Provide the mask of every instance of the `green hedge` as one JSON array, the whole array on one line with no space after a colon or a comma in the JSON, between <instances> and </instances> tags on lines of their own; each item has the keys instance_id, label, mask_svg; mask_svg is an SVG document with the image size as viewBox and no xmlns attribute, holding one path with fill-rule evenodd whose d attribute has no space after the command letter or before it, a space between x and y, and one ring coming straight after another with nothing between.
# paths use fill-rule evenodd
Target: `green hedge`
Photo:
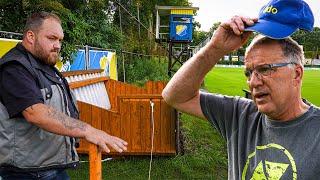
<instances>
[{"instance_id":1,"label":"green hedge","mask_svg":"<svg viewBox=\"0 0 320 180\"><path fill-rule=\"evenodd\" d=\"M126 82L128 83L135 84L141 86L143 86L145 82L149 80L154 81L167 81L170 79L169 78L167 74L167 66L168 61L164 58L160 58L160 59L155 57L151 58L145 57L140 58L142 57L134 56L136 57L126 58L125 56L125 68ZM120 81L124 81L122 58L118 58L118 76Z\"/></svg>"}]
</instances>

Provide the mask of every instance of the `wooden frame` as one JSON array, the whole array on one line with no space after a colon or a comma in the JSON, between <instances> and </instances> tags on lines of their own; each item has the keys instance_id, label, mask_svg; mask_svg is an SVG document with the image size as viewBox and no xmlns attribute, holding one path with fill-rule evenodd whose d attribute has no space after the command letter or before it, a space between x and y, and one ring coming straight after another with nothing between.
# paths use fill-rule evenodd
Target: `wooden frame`
<instances>
[{"instance_id":1,"label":"wooden frame","mask_svg":"<svg viewBox=\"0 0 320 180\"><path fill-rule=\"evenodd\" d=\"M151 150L151 129L153 124L155 129L154 138L154 149L153 154L164 155L172 155L176 154L176 144L177 122L176 110L166 104L160 94L165 86L165 82L147 82L144 87L138 87L104 77L93 78L69 83L69 88L74 89L84 87L97 83L103 82L107 91L112 109L108 110L84 102L78 101L78 105L80 112L80 119L88 123L94 127L102 130L112 135L120 137L128 142L128 150L120 154L111 149L110 155L149 155ZM102 177L101 161L102 155L97 146L89 143L81 139L79 148L77 149L79 153L88 153L90 163L90 180L100 180ZM103 70L92 70L88 71L81 71L62 73L67 77L89 74L101 73ZM154 102L154 123L150 121L151 113L150 102Z\"/></svg>"}]
</instances>

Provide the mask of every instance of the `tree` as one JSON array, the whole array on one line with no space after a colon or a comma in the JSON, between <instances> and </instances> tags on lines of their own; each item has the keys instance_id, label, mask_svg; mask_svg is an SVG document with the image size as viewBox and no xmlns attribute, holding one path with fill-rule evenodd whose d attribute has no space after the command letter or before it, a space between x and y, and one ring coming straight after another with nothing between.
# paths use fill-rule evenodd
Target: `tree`
<instances>
[{"instance_id":1,"label":"tree","mask_svg":"<svg viewBox=\"0 0 320 180\"><path fill-rule=\"evenodd\" d=\"M30 15L34 12L44 11L53 12L59 15L62 21L62 26L64 30L65 37L61 53L64 61L68 60L72 60L72 54L77 49L75 45L88 45L97 47L119 49L123 42L123 38L120 33L117 27L112 24L108 24L104 12L107 9L108 1L106 0L87 1L65 0L24 0L14 1L6 0L0 2L0 30L22 33L26 19Z\"/></svg>"},{"instance_id":2,"label":"tree","mask_svg":"<svg viewBox=\"0 0 320 180\"><path fill-rule=\"evenodd\" d=\"M121 0L112 0L118 9L121 8L121 11L117 11L111 24L108 18L110 18L106 12L108 12L110 4L109 0L59 0L18 0L14 1L8 0L2 0L0 3L0 30L14 32L22 33L24 26L27 17L34 12L43 11L54 12L60 16L65 35L62 52L62 57L66 60L71 60L72 54L77 49L75 45L88 45L103 48L107 48L119 50L122 49L142 53L151 53L152 48L149 47L154 45L154 38L150 41L147 37L149 32L140 25L141 31L141 37L139 37L138 29L139 25L121 6L127 9L133 16L137 17L137 11L139 11L141 23L148 28L150 21L155 22L154 9L155 5L180 6L190 6L187 0L131 0L127 1ZM122 18L122 35L120 31L119 12L121 12Z\"/></svg>"},{"instance_id":3,"label":"tree","mask_svg":"<svg viewBox=\"0 0 320 180\"><path fill-rule=\"evenodd\" d=\"M305 56L308 58L316 58L316 57L320 52L319 53L320 47L320 40L319 42L320 36L320 28L316 26L312 32L309 32L301 30L295 32L292 36L293 39L297 41L301 46L302 44L305 54Z\"/></svg>"}]
</instances>

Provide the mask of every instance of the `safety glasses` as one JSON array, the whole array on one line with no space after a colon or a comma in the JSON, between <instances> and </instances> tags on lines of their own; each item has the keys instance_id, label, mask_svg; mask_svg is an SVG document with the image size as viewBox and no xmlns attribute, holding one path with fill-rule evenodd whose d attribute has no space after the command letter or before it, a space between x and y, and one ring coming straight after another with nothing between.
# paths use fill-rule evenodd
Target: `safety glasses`
<instances>
[{"instance_id":1,"label":"safety glasses","mask_svg":"<svg viewBox=\"0 0 320 180\"><path fill-rule=\"evenodd\" d=\"M253 73L255 73L260 80L262 78L260 77L265 77L270 76L272 72L273 72L278 68L286 66L292 64L297 64L293 62L288 62L290 63L283 63L267 64L259 65L252 69L245 69L244 73L248 80L252 79L251 78Z\"/></svg>"}]
</instances>

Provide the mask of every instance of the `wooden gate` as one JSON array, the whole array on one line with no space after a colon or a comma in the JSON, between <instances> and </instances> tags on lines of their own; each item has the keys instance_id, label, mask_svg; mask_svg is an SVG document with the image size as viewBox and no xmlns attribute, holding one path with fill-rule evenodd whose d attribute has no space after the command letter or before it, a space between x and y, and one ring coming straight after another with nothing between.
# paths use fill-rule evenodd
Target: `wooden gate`
<instances>
[{"instance_id":1,"label":"wooden gate","mask_svg":"<svg viewBox=\"0 0 320 180\"><path fill-rule=\"evenodd\" d=\"M68 81L71 89L79 91L78 93L82 91L94 90L101 81L107 91L111 108L109 109L102 108L90 103L78 101L80 113L80 119L90 124L94 127L102 130L112 135L120 137L128 142L128 150L120 154L125 155L146 155L150 154L151 148L152 129L153 125L155 129L154 134L154 154L171 155L176 154L176 148L178 140L176 134L176 124L177 119L175 109L167 105L161 97L161 93L166 84L162 82L147 82L144 87L138 87L110 79L101 75L101 71L78 71L74 72L68 72L64 74ZM82 139L77 152L84 153L89 153L89 144ZM112 150L110 154L117 155L118 153ZM96 92L93 92L93 97L97 97ZM152 122L152 117L154 117L154 125ZM152 104L154 105L152 114ZM95 99L93 102L99 101Z\"/></svg>"}]
</instances>

